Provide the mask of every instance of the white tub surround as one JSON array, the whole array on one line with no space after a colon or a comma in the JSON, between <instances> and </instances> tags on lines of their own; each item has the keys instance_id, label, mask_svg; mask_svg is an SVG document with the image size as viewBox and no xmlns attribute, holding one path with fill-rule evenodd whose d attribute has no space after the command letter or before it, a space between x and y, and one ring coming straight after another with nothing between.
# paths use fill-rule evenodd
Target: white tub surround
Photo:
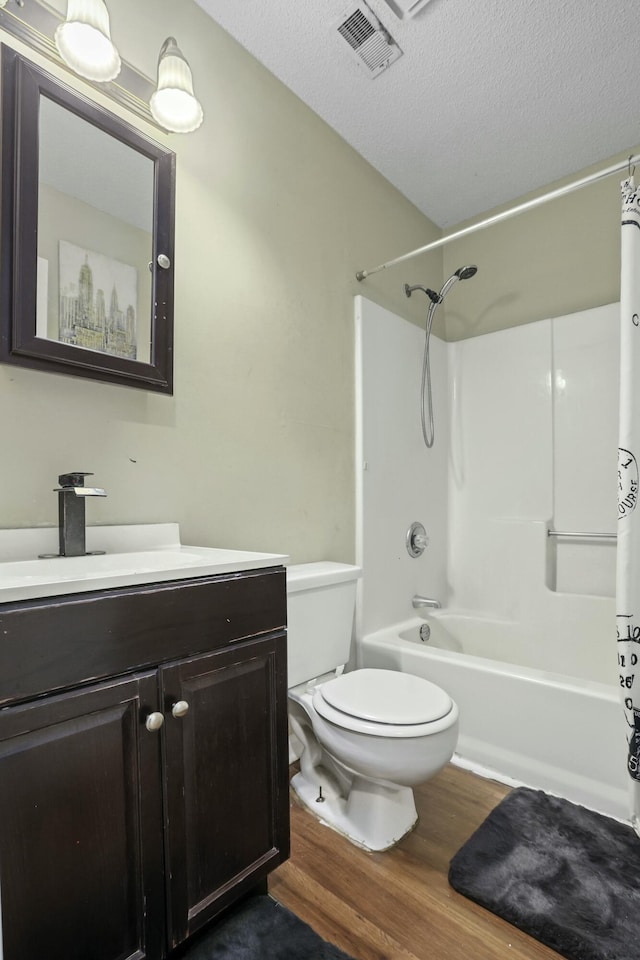
<instances>
[{"instance_id":1,"label":"white tub surround","mask_svg":"<svg viewBox=\"0 0 640 960\"><path fill-rule=\"evenodd\" d=\"M447 344L432 334L430 348L436 443L429 451L423 444L420 421L420 385L425 331L361 297L356 297L356 474L357 562L363 567L363 578L358 594L357 620L359 632L368 632L405 618L411 613L411 597L417 593L444 600L446 594L448 413L447 408ZM410 558L405 546L405 534L413 521L424 523L430 544L420 558ZM425 296L425 318L429 302Z\"/></svg>"},{"instance_id":2,"label":"white tub surround","mask_svg":"<svg viewBox=\"0 0 640 960\"><path fill-rule=\"evenodd\" d=\"M434 338L432 356L436 429L435 447L425 450L420 431L419 387L424 331L359 297L356 310L358 417L358 562L365 568L358 625L358 664L414 672L440 685L459 704L460 718L459 754L470 762L622 818L626 817L626 793L614 625L615 541L549 538L549 530L615 534L619 305L613 304L448 344ZM421 623L410 604L414 593L440 600L443 609L430 618L434 639L427 644L399 635ZM410 559L403 546L407 525L421 519L432 539L422 558Z\"/></svg>"},{"instance_id":3,"label":"white tub surround","mask_svg":"<svg viewBox=\"0 0 640 960\"><path fill-rule=\"evenodd\" d=\"M549 530L615 533L615 467L617 420L619 329L617 303L449 344L433 337L431 359L437 440L430 451L422 444L419 415L419 390L424 331L361 297L356 298L357 559L364 571L358 618L360 634L368 633L411 616L410 597L417 593L435 597L445 605L523 621L540 602L540 587L565 596L614 597L615 546L606 540L577 542L542 537ZM423 521L431 542L420 559L410 559L404 547L404 535L412 520ZM557 614L565 644L571 635L562 613ZM517 594L510 588L517 578Z\"/></svg>"},{"instance_id":4,"label":"white tub surround","mask_svg":"<svg viewBox=\"0 0 640 960\"><path fill-rule=\"evenodd\" d=\"M448 472L448 577L450 606L521 620L530 614L525 608L520 615L510 589L504 589L505 552L514 568L508 584L518 575L518 564L526 563L516 601L530 607L537 601L541 584L561 594L613 598L615 577L615 546L609 542L550 539L546 551L540 552L536 532L528 533L526 527L542 524L553 530L616 533L616 458L619 333L619 306L614 304L449 344L449 390L451 421L451 451Z\"/></svg>"}]
</instances>

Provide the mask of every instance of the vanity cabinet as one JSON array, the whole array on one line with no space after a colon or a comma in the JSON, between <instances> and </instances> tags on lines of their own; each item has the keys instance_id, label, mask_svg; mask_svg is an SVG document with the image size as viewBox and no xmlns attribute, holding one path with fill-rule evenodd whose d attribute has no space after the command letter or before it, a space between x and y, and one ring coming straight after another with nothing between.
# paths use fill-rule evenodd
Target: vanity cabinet
<instances>
[{"instance_id":1,"label":"vanity cabinet","mask_svg":"<svg viewBox=\"0 0 640 960\"><path fill-rule=\"evenodd\" d=\"M139 719L147 704L155 701L155 678L152 673L7 708L0 713L0 872L4 960L53 956L104 959L162 956L162 925L144 922L144 904L157 916L163 899L162 796L158 768L160 752L158 739L141 734Z\"/></svg>"},{"instance_id":2,"label":"vanity cabinet","mask_svg":"<svg viewBox=\"0 0 640 960\"><path fill-rule=\"evenodd\" d=\"M4 960L48 957L73 960L159 960L243 894L262 883L270 870L289 856L286 695L286 594L282 567L239 574L0 605L0 889Z\"/></svg>"},{"instance_id":3,"label":"vanity cabinet","mask_svg":"<svg viewBox=\"0 0 640 960\"><path fill-rule=\"evenodd\" d=\"M167 768L180 774L166 778L166 815L169 823L167 857L171 927L174 944L182 941L282 861L288 849L288 778L281 784L277 776L288 769L287 742L283 743L280 767L276 766L279 727L286 733L286 683L280 692L285 711L279 717L276 711L276 685L286 677L285 637L281 635L249 642L234 649L169 665L161 671L162 696L167 716L165 742ZM189 703L190 711L184 718L173 719L170 708L176 703Z\"/></svg>"}]
</instances>

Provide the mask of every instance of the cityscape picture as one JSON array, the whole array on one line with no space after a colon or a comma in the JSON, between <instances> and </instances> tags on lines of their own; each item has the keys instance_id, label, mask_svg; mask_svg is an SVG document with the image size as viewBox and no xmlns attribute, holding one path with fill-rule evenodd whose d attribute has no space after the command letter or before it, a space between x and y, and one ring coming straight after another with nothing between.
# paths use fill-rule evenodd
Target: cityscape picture
<instances>
[{"instance_id":1,"label":"cityscape picture","mask_svg":"<svg viewBox=\"0 0 640 960\"><path fill-rule=\"evenodd\" d=\"M137 350L136 339L137 309L137 271L134 267L96 252L79 247L66 241L59 240L59 341L135 361Z\"/></svg>"}]
</instances>

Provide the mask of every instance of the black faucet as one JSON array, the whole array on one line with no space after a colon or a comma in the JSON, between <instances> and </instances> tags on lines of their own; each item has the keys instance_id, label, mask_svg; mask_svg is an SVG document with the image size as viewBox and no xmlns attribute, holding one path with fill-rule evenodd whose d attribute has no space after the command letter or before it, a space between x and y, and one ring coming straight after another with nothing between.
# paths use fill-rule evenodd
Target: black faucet
<instances>
[{"instance_id":1,"label":"black faucet","mask_svg":"<svg viewBox=\"0 0 640 960\"><path fill-rule=\"evenodd\" d=\"M87 555L85 534L86 524L85 497L98 496L104 497L107 495L104 489L84 486L84 478L94 474L76 471L58 476L60 486L57 490L59 503L59 555L69 557Z\"/></svg>"}]
</instances>

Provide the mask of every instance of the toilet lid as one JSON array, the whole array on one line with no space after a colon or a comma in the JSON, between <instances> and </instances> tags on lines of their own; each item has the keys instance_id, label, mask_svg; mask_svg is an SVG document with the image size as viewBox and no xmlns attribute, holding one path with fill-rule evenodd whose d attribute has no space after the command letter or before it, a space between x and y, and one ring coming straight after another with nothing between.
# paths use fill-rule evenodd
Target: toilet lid
<instances>
[{"instance_id":1,"label":"toilet lid","mask_svg":"<svg viewBox=\"0 0 640 960\"><path fill-rule=\"evenodd\" d=\"M453 704L451 698L438 686L420 677L396 671L366 668L347 673L325 683L318 690L322 700L335 710L352 717L388 725L413 725L434 722L450 714Z\"/></svg>"}]
</instances>

